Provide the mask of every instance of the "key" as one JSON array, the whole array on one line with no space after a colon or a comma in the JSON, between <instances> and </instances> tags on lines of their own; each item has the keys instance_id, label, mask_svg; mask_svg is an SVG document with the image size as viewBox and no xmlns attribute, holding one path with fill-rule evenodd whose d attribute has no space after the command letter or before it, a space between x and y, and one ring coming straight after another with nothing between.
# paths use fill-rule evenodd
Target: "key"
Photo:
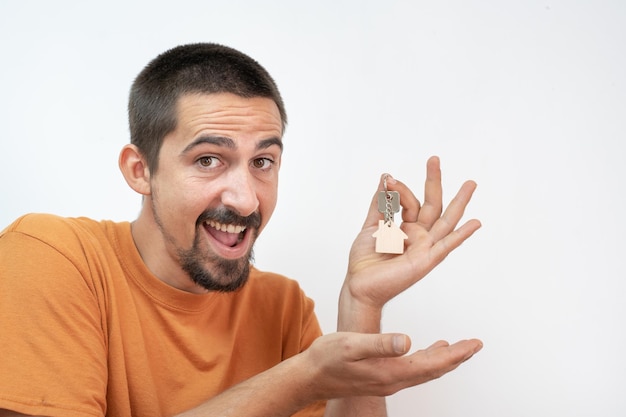
<instances>
[{"instance_id":1,"label":"key","mask_svg":"<svg viewBox=\"0 0 626 417\"><path fill-rule=\"evenodd\" d=\"M409 237L394 223L394 214L400 210L400 197L398 192L394 191L387 191L386 176L384 179L384 190L379 192L378 197L378 211L384 214L384 220L380 220L378 230L372 235L376 240L376 253L402 254L404 251L404 240Z\"/></svg>"}]
</instances>

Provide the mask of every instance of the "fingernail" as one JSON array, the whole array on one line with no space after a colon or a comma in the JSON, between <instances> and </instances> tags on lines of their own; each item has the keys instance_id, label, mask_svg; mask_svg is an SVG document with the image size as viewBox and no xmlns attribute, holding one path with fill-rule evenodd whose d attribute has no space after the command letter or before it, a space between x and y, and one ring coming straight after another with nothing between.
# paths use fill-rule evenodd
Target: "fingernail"
<instances>
[{"instance_id":1,"label":"fingernail","mask_svg":"<svg viewBox=\"0 0 626 417\"><path fill-rule=\"evenodd\" d=\"M392 341L394 352L401 354L402 354L406 352L406 337L403 335L395 335Z\"/></svg>"}]
</instances>

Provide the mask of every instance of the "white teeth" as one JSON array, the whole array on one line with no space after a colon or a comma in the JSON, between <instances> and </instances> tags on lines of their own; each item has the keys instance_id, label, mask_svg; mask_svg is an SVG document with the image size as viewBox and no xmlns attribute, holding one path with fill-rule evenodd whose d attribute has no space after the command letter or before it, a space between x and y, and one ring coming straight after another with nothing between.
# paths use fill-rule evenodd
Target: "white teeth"
<instances>
[{"instance_id":1,"label":"white teeth","mask_svg":"<svg viewBox=\"0 0 626 417\"><path fill-rule=\"evenodd\" d=\"M226 224L219 223L212 220L209 221L205 223L208 224L208 225L220 231L226 232L229 233L240 233L244 231L245 227L240 225Z\"/></svg>"}]
</instances>

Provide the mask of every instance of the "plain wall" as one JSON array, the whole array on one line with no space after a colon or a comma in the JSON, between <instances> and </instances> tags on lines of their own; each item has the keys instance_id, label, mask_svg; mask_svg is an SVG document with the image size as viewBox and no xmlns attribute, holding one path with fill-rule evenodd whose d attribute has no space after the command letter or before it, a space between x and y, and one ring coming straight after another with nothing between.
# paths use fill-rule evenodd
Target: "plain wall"
<instances>
[{"instance_id":1,"label":"plain wall","mask_svg":"<svg viewBox=\"0 0 626 417\"><path fill-rule=\"evenodd\" d=\"M626 416L625 239L626 34L626 3L619 1L310 1L121 1L95 2L0 0L0 229L26 212L49 212L69 216L133 220L139 211L140 198L127 187L117 167L118 152L127 141L126 100L131 82L144 65L159 53L180 43L211 41L232 45L260 61L277 80L289 112L277 211L255 248L257 266L296 278L315 301L324 331L334 331L337 297L346 267L348 250L362 223L380 174L388 171L422 195L426 159L432 154L441 156L446 202L465 179L474 179L479 185L466 217L481 219L483 228L422 281L391 302L384 311L384 330L409 333L417 350L439 339L482 338L485 350L452 374L388 398L392 416Z\"/></svg>"}]
</instances>

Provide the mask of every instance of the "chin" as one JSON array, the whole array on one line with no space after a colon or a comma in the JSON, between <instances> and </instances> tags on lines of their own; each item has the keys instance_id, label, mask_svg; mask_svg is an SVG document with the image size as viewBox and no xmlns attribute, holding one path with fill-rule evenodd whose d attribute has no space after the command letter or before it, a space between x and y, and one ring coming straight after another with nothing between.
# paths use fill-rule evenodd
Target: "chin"
<instances>
[{"instance_id":1,"label":"chin","mask_svg":"<svg viewBox=\"0 0 626 417\"><path fill-rule=\"evenodd\" d=\"M244 286L248 279L250 269L250 265L253 259L253 253L251 249L247 256L236 259L230 259L218 258L213 254L209 268L195 256L181 257L181 265L192 281L197 285L209 291L224 292L233 292Z\"/></svg>"}]
</instances>

